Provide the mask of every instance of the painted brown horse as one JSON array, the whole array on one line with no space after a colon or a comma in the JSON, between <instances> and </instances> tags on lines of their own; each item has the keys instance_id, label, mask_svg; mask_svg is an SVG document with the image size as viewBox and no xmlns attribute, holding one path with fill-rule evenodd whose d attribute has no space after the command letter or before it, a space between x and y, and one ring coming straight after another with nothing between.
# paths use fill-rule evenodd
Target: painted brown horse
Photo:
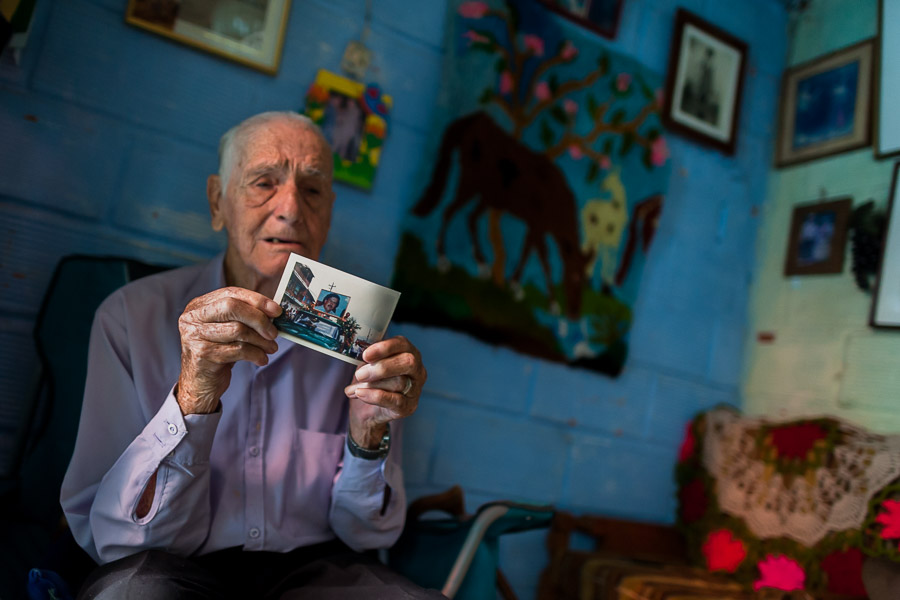
<instances>
[{"instance_id":1,"label":"painted brown horse","mask_svg":"<svg viewBox=\"0 0 900 600\"><path fill-rule=\"evenodd\" d=\"M514 216L526 225L527 231L521 254L510 281L512 288L518 288L521 276L531 251L536 251L544 272L550 303L554 306L552 273L548 256L547 237L554 239L563 264L563 285L566 295L566 315L572 319L580 318L581 300L587 265L593 257L595 251L582 252L576 201L562 172L547 156L529 149L500 127L485 112L477 112L454 121L445 131L438 158L428 187L412 210L414 215L425 217L438 207L446 186L454 152L459 151L459 179L456 193L451 203L444 209L437 247L438 256L445 261L445 236L450 221L459 210L471 203L475 204L467 219L474 255L480 267L487 265L478 234L478 221L488 209Z\"/></svg>"}]
</instances>

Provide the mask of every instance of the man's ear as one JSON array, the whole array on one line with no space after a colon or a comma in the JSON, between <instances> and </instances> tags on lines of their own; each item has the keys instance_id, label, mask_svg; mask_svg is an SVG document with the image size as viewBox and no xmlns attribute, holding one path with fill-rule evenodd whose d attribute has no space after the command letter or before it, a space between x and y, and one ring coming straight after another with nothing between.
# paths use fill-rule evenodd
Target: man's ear
<instances>
[{"instance_id":1,"label":"man's ear","mask_svg":"<svg viewBox=\"0 0 900 600\"><path fill-rule=\"evenodd\" d=\"M215 174L209 176L207 182L207 193L212 223L212 227L214 231L220 231L223 229L225 222L223 214L223 193L220 176Z\"/></svg>"}]
</instances>

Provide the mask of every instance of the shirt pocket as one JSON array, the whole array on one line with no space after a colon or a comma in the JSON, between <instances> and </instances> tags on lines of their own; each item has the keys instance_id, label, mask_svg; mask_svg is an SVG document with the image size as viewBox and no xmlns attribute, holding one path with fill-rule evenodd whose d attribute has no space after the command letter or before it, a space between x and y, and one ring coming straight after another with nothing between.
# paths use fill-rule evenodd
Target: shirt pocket
<instances>
[{"instance_id":1,"label":"shirt pocket","mask_svg":"<svg viewBox=\"0 0 900 600\"><path fill-rule=\"evenodd\" d=\"M345 436L336 434L296 428L293 440L293 466L292 473L294 480L292 487L293 501L289 504L296 513L298 533L316 533L330 529L328 521L332 489L345 442Z\"/></svg>"}]
</instances>

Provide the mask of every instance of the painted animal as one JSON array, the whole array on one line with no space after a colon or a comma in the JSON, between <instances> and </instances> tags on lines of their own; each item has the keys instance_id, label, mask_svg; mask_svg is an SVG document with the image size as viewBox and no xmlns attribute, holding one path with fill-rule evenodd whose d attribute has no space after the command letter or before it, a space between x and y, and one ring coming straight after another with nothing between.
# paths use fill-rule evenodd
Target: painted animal
<instances>
[{"instance_id":1,"label":"painted animal","mask_svg":"<svg viewBox=\"0 0 900 600\"><path fill-rule=\"evenodd\" d=\"M626 192L620 176L620 170L616 168L604 178L600 188L605 192L606 199L597 198L589 200L582 209L581 218L585 237L581 250L586 253L593 250L595 256L586 267L586 276L592 278L598 257L601 263L601 276L604 284L611 287L614 282L618 250L628 220L627 199Z\"/></svg>"},{"instance_id":2,"label":"painted animal","mask_svg":"<svg viewBox=\"0 0 900 600\"><path fill-rule=\"evenodd\" d=\"M593 258L593 251L583 252L580 244L576 201L562 172L547 156L529 149L500 127L485 112L476 112L453 122L444 132L438 158L428 187L412 210L413 214L423 217L437 209L446 186L454 152L459 153L459 179L455 195L443 212L437 247L438 256L445 261L446 233L450 222L458 211L470 203L475 205L466 218L475 258L481 270L487 265L478 234L478 221L486 211L493 210L513 216L523 222L527 229L521 253L509 283L515 290L520 284L520 278L531 252L536 252L544 272L551 309L554 305L553 280L547 246L548 236L555 241L563 266L563 287L566 297L566 313L572 320L580 317L582 292L586 277L586 266Z\"/></svg>"}]
</instances>

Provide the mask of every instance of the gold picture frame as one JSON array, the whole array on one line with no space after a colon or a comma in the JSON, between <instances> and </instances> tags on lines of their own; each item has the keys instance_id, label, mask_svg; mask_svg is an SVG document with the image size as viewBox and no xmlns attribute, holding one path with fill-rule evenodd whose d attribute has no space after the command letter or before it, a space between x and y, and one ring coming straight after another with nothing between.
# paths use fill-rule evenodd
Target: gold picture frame
<instances>
[{"instance_id":1,"label":"gold picture frame","mask_svg":"<svg viewBox=\"0 0 900 600\"><path fill-rule=\"evenodd\" d=\"M127 23L264 72L270 75L277 75L291 0L129 0L125 19Z\"/></svg>"}]
</instances>

